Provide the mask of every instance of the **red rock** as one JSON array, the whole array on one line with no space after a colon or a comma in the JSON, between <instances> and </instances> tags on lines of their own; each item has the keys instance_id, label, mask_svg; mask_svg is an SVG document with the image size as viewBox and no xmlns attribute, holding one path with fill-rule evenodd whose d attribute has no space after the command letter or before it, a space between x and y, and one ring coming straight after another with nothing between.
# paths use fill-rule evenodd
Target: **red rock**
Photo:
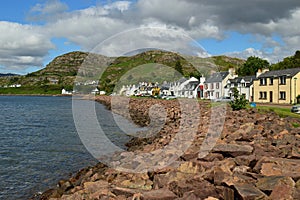
<instances>
[{"instance_id":1,"label":"red rock","mask_svg":"<svg viewBox=\"0 0 300 200\"><path fill-rule=\"evenodd\" d=\"M300 178L300 160L293 159L273 158L262 158L257 164L258 167L261 163L260 173L266 176L285 176L295 178Z\"/></svg>"},{"instance_id":2,"label":"red rock","mask_svg":"<svg viewBox=\"0 0 300 200\"><path fill-rule=\"evenodd\" d=\"M286 178L288 179L283 179L278 182L278 183L274 188L270 196L270 199L283 200L293 200L293 195L295 188L294 189L295 183L292 178Z\"/></svg>"},{"instance_id":3,"label":"red rock","mask_svg":"<svg viewBox=\"0 0 300 200\"><path fill-rule=\"evenodd\" d=\"M149 192L144 192L141 199L146 200L173 200L177 198L177 196L172 192L166 188L162 188L162 189L147 191Z\"/></svg>"},{"instance_id":4,"label":"red rock","mask_svg":"<svg viewBox=\"0 0 300 200\"><path fill-rule=\"evenodd\" d=\"M237 184L239 185L234 185L234 187L236 190L238 194L240 199L245 200L251 200L258 199L262 199L267 197L263 192L256 188L251 184Z\"/></svg>"},{"instance_id":5,"label":"red rock","mask_svg":"<svg viewBox=\"0 0 300 200\"><path fill-rule=\"evenodd\" d=\"M245 145L231 144L218 144L213 148L213 152L227 153L235 157L243 155L248 155L252 153L253 149L253 147L249 145Z\"/></svg>"}]
</instances>

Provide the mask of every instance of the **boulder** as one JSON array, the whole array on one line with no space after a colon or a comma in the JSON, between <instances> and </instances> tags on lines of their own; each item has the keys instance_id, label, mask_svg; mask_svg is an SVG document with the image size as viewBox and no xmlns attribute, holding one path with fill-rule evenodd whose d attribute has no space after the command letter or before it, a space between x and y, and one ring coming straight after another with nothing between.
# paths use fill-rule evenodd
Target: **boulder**
<instances>
[{"instance_id":1,"label":"boulder","mask_svg":"<svg viewBox=\"0 0 300 200\"><path fill-rule=\"evenodd\" d=\"M279 180L277 184L274 188L270 196L270 199L283 200L294 200L293 196L295 188L294 189L295 183L292 178L289 177L284 179Z\"/></svg>"},{"instance_id":2,"label":"boulder","mask_svg":"<svg viewBox=\"0 0 300 200\"><path fill-rule=\"evenodd\" d=\"M149 192L143 192L141 198L143 200L173 200L177 198L177 197L173 192L166 188L162 188L162 189L147 191Z\"/></svg>"},{"instance_id":3,"label":"boulder","mask_svg":"<svg viewBox=\"0 0 300 200\"><path fill-rule=\"evenodd\" d=\"M266 176L268 177L259 178L256 184L256 187L263 191L272 191L274 188L278 183L280 181L284 179L286 179L290 177L278 176Z\"/></svg>"},{"instance_id":4,"label":"boulder","mask_svg":"<svg viewBox=\"0 0 300 200\"><path fill-rule=\"evenodd\" d=\"M252 153L253 149L253 147L249 145L230 144L218 144L213 148L213 152L215 152L220 153L224 155L228 154L234 157L240 156L243 155L248 155Z\"/></svg>"},{"instance_id":5,"label":"boulder","mask_svg":"<svg viewBox=\"0 0 300 200\"><path fill-rule=\"evenodd\" d=\"M258 199L262 199L267 197L264 193L255 187L251 184L247 184L247 183L245 184L240 184L234 185L234 189L235 188L240 199L245 200L251 200Z\"/></svg>"},{"instance_id":6,"label":"boulder","mask_svg":"<svg viewBox=\"0 0 300 200\"><path fill-rule=\"evenodd\" d=\"M259 160L254 168L259 171L262 175L267 176L285 176L294 178L299 179L300 177L300 160L293 159L277 158L273 158L263 157L263 158Z\"/></svg>"}]
</instances>

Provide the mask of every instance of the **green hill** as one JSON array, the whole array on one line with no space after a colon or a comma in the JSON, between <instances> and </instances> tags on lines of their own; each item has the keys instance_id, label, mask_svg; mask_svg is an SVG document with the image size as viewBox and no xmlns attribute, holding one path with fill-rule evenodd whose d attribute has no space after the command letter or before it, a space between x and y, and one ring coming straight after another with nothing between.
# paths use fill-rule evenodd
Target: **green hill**
<instances>
[{"instance_id":1,"label":"green hill","mask_svg":"<svg viewBox=\"0 0 300 200\"><path fill-rule=\"evenodd\" d=\"M171 81L181 76L176 70L181 72L185 77L193 76L198 77L201 75L206 75L214 71L219 71L226 70L230 67L238 68L244 60L222 56L217 56L209 58L202 58L190 56L183 56L176 53L153 50L131 56L112 58L114 57L106 57L101 55L77 51L68 53L57 57L44 68L38 71L23 76L9 77L0 77L0 93L6 93L51 94L59 94L62 88L72 89L75 81L83 83L89 80L99 80L99 88L108 92L112 92L115 87L120 87L120 84L124 84L128 83L132 84L141 81L161 82L165 80ZM13 84L21 84L22 88L2 88Z\"/></svg>"}]
</instances>

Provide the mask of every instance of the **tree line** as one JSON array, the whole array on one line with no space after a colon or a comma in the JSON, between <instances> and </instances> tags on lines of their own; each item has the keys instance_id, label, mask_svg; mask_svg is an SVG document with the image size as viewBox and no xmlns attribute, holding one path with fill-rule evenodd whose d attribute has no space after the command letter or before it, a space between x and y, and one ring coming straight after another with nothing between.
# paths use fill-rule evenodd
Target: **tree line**
<instances>
[{"instance_id":1,"label":"tree line","mask_svg":"<svg viewBox=\"0 0 300 200\"><path fill-rule=\"evenodd\" d=\"M279 70L291 68L295 68L300 67L300 50L296 51L294 55L289 57L284 58L283 60L275 64L270 64L267 60L254 56L249 57L244 64L237 69L237 74L240 76L244 76L255 75L258 70L261 69L265 69L267 68L271 70Z\"/></svg>"}]
</instances>

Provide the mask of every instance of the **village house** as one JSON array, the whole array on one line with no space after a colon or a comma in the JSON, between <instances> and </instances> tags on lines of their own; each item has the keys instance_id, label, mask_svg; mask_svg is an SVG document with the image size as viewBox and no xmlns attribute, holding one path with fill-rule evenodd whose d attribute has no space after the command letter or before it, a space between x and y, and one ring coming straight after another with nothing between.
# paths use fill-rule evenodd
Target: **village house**
<instances>
[{"instance_id":1,"label":"village house","mask_svg":"<svg viewBox=\"0 0 300 200\"><path fill-rule=\"evenodd\" d=\"M255 80L256 76L245 76L243 77L237 77L233 79L229 79L227 80L227 84L224 89L225 95L225 96L230 97L232 97L233 93L233 88L235 88L238 90L239 94L244 96L246 100L252 101L253 99L253 81Z\"/></svg>"},{"instance_id":2,"label":"village house","mask_svg":"<svg viewBox=\"0 0 300 200\"><path fill-rule=\"evenodd\" d=\"M137 85L123 85L119 92L118 91L119 95L130 96L141 96L154 95L159 91L158 88L158 83L153 83L141 82Z\"/></svg>"},{"instance_id":3,"label":"village house","mask_svg":"<svg viewBox=\"0 0 300 200\"><path fill-rule=\"evenodd\" d=\"M209 76L205 82L204 89L204 98L207 99L218 99L222 97L225 97L225 92L224 88L227 84L228 79L233 79L237 77L237 75L235 75L235 70L232 68L231 68L226 72L217 72L213 73L210 77Z\"/></svg>"},{"instance_id":4,"label":"village house","mask_svg":"<svg viewBox=\"0 0 300 200\"><path fill-rule=\"evenodd\" d=\"M193 77L188 78L190 79L182 78L177 81L167 84L163 84L161 88L161 93L166 96L172 96L186 98L200 98L202 93L202 97L203 95L203 86L205 79L206 78L202 77L200 79L201 84L199 84L199 80L198 79L194 77ZM202 87L199 87L201 86L202 84Z\"/></svg>"},{"instance_id":5,"label":"village house","mask_svg":"<svg viewBox=\"0 0 300 200\"><path fill-rule=\"evenodd\" d=\"M63 88L61 92L62 95L70 95L74 93L71 91L69 91L64 88Z\"/></svg>"},{"instance_id":6,"label":"village house","mask_svg":"<svg viewBox=\"0 0 300 200\"><path fill-rule=\"evenodd\" d=\"M258 79L254 80L253 86L254 88L254 102L263 103L269 103L286 104L297 103L297 97L300 93L300 68L291 68L289 69L269 71L263 71L259 70L257 74Z\"/></svg>"}]
</instances>

